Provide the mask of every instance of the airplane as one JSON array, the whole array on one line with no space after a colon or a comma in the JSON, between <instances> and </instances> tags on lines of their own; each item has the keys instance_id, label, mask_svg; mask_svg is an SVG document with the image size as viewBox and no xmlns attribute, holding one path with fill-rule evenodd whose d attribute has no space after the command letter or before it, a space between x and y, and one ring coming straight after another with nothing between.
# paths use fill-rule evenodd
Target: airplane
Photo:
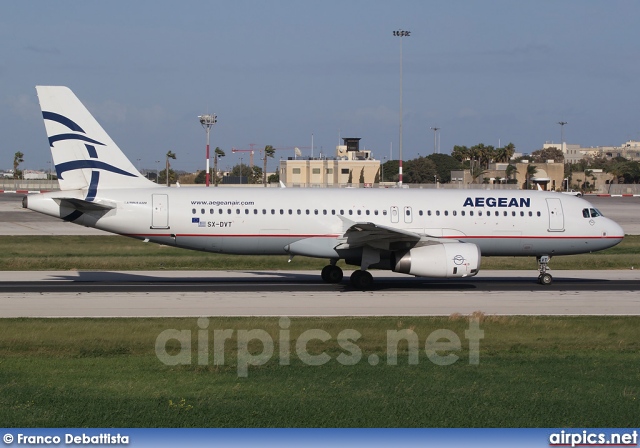
<instances>
[{"instance_id":1,"label":"airplane","mask_svg":"<svg viewBox=\"0 0 640 448\"><path fill-rule=\"evenodd\" d=\"M551 256L594 252L614 246L624 239L623 229L584 199L554 192L518 190L337 189L164 187L145 179L70 89L62 86L36 86L37 93L61 190L25 196L22 207L77 224L154 243L208 252L251 255L260 254L325 258L329 263L322 269L321 278L327 283L341 283L344 271L335 264L340 260L358 267L349 278L353 288L371 290L374 280L368 268L383 269L415 276L438 278L461 278L475 276L479 271L482 257L499 256L536 257L539 271L538 282L543 285L552 284L552 277L547 271Z\"/></svg>"}]
</instances>

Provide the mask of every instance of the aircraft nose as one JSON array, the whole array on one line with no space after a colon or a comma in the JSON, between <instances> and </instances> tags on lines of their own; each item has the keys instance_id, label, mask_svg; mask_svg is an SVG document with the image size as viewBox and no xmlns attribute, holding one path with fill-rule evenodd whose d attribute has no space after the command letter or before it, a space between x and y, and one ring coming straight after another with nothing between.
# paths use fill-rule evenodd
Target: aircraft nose
<instances>
[{"instance_id":1,"label":"aircraft nose","mask_svg":"<svg viewBox=\"0 0 640 448\"><path fill-rule=\"evenodd\" d=\"M611 238L620 238L620 239L624 238L625 233L623 228L617 223L615 221L609 220L608 221L606 228L607 236Z\"/></svg>"}]
</instances>

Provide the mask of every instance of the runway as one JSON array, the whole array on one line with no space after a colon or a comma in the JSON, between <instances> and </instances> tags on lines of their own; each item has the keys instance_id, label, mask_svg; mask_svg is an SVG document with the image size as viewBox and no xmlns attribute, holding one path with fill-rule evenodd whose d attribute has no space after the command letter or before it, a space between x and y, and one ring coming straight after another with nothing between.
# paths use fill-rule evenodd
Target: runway
<instances>
[{"instance_id":1,"label":"runway","mask_svg":"<svg viewBox=\"0 0 640 448\"><path fill-rule=\"evenodd\" d=\"M623 271L554 271L554 283L547 288L536 284L536 271L486 271L471 279L449 280L416 278L385 272L375 273L376 286L372 292L355 291L346 281L337 285L324 284L319 278L319 272L289 271L262 271L246 273L237 271L95 272L1 272L0 317L132 317L263 316L446 316L458 313L465 315L477 312L493 315L640 315L640 271Z\"/></svg>"}]
</instances>

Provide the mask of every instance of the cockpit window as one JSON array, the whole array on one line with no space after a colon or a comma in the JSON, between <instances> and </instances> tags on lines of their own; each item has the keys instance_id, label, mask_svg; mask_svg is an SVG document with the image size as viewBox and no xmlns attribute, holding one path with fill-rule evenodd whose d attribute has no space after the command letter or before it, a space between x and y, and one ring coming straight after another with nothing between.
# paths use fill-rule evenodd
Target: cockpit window
<instances>
[{"instance_id":1,"label":"cockpit window","mask_svg":"<svg viewBox=\"0 0 640 448\"><path fill-rule=\"evenodd\" d=\"M590 216L589 209L586 209L586 208L582 210L583 217L585 218L589 218Z\"/></svg>"},{"instance_id":2,"label":"cockpit window","mask_svg":"<svg viewBox=\"0 0 640 448\"><path fill-rule=\"evenodd\" d=\"M592 208L590 209L591 215L591 217L596 217L603 216L601 212L598 212L600 211L594 208Z\"/></svg>"}]
</instances>

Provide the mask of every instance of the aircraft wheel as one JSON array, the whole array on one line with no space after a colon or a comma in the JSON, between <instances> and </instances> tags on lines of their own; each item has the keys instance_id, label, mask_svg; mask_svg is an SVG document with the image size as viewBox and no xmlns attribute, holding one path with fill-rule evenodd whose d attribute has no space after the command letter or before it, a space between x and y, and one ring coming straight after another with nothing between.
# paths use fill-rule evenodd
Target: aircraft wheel
<instances>
[{"instance_id":1,"label":"aircraft wheel","mask_svg":"<svg viewBox=\"0 0 640 448\"><path fill-rule=\"evenodd\" d=\"M341 268L337 266L333 265L327 265L322 269L321 276L323 280L328 283L338 283L342 281L343 277L343 272Z\"/></svg>"},{"instance_id":2,"label":"aircraft wheel","mask_svg":"<svg viewBox=\"0 0 640 448\"><path fill-rule=\"evenodd\" d=\"M368 290L372 287L373 283L373 277L368 271L358 270L354 271L350 278L351 283L355 288L363 291Z\"/></svg>"},{"instance_id":3,"label":"aircraft wheel","mask_svg":"<svg viewBox=\"0 0 640 448\"><path fill-rule=\"evenodd\" d=\"M551 275L551 274L546 273L539 276L539 283L542 285L549 285L552 283L553 279Z\"/></svg>"}]
</instances>

